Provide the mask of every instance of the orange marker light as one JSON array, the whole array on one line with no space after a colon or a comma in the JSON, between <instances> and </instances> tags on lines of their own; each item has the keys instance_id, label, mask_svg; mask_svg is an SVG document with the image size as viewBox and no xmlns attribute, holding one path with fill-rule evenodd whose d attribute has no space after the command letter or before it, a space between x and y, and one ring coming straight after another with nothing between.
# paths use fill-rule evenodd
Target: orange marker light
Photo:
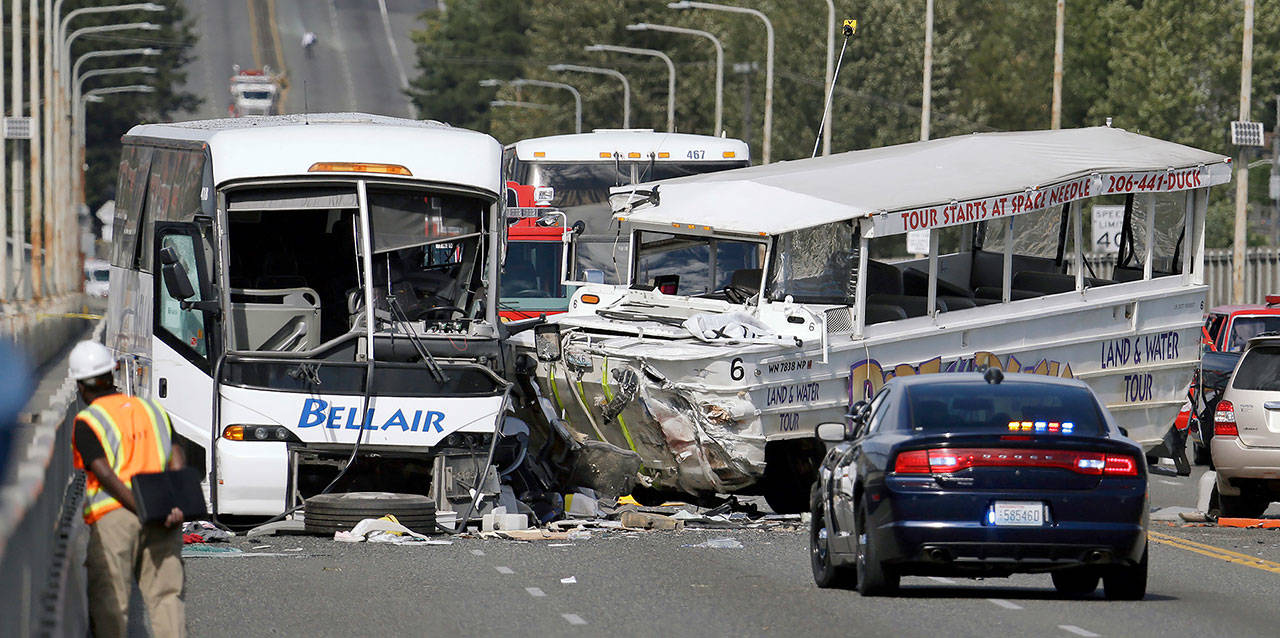
<instances>
[{"instance_id":1,"label":"orange marker light","mask_svg":"<svg viewBox=\"0 0 1280 638\"><path fill-rule=\"evenodd\" d=\"M638 159L642 157L641 153L637 152L629 152L628 155L627 155L629 159Z\"/></svg>"},{"instance_id":2,"label":"orange marker light","mask_svg":"<svg viewBox=\"0 0 1280 638\"><path fill-rule=\"evenodd\" d=\"M608 152L600 152L598 157L607 159L612 157L612 154Z\"/></svg>"},{"instance_id":3,"label":"orange marker light","mask_svg":"<svg viewBox=\"0 0 1280 638\"><path fill-rule=\"evenodd\" d=\"M736 152L732 151L724 151L722 155L724 159L725 158L735 158L736 156Z\"/></svg>"},{"instance_id":4,"label":"orange marker light","mask_svg":"<svg viewBox=\"0 0 1280 638\"><path fill-rule=\"evenodd\" d=\"M597 295L591 294L585 294L579 299L585 304L590 304L594 305L599 303L600 299Z\"/></svg>"},{"instance_id":5,"label":"orange marker light","mask_svg":"<svg viewBox=\"0 0 1280 638\"><path fill-rule=\"evenodd\" d=\"M353 162L317 162L309 167L308 172L341 172L372 173L398 175L411 177L412 173L405 167L401 165Z\"/></svg>"},{"instance_id":6,"label":"orange marker light","mask_svg":"<svg viewBox=\"0 0 1280 638\"><path fill-rule=\"evenodd\" d=\"M224 439L235 441L244 441L244 427L241 425L230 425L225 428L222 435Z\"/></svg>"},{"instance_id":7,"label":"orange marker light","mask_svg":"<svg viewBox=\"0 0 1280 638\"><path fill-rule=\"evenodd\" d=\"M534 151L533 156L537 158L542 158L546 156L545 152L539 151Z\"/></svg>"},{"instance_id":8,"label":"orange marker light","mask_svg":"<svg viewBox=\"0 0 1280 638\"><path fill-rule=\"evenodd\" d=\"M670 153L668 152L659 152L657 156L661 159L665 159L670 158Z\"/></svg>"}]
</instances>

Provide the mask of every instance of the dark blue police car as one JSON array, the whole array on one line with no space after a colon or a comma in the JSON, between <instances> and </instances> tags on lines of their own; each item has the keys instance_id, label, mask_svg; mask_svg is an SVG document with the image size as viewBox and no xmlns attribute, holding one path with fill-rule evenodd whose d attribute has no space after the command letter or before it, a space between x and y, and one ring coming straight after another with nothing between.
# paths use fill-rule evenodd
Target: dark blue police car
<instances>
[{"instance_id":1,"label":"dark blue police car","mask_svg":"<svg viewBox=\"0 0 1280 638\"><path fill-rule=\"evenodd\" d=\"M1093 593L1101 579L1107 599L1140 599L1145 595L1148 564L1146 534L1148 523L1147 469L1142 449L1126 437L1088 386L1081 382L1030 374L1009 374L993 369L983 373L930 374L892 379L869 403L856 403L846 422L821 424L816 434L832 444L812 491L811 557L813 576L820 587L853 586L865 596L895 592L901 576L1003 577L1015 573L1049 573L1056 589L1070 595Z\"/></svg>"}]
</instances>

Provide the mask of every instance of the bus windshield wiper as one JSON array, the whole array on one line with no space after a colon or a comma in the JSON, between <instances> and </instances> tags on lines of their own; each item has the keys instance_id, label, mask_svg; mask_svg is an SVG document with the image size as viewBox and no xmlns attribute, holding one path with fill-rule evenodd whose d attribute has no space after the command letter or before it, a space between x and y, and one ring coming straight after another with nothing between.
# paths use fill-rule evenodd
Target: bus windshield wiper
<instances>
[{"instance_id":1,"label":"bus windshield wiper","mask_svg":"<svg viewBox=\"0 0 1280 638\"><path fill-rule=\"evenodd\" d=\"M449 380L442 368L413 330L412 325L394 295L388 295L387 298L391 316L394 324L402 329L437 383L443 385Z\"/></svg>"}]
</instances>

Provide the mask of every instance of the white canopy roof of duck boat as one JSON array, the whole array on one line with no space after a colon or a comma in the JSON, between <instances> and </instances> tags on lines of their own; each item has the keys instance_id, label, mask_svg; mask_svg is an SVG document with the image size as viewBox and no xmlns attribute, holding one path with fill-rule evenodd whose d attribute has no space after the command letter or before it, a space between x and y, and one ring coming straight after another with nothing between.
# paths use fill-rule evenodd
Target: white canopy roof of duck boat
<instances>
[{"instance_id":1,"label":"white canopy roof of duck boat","mask_svg":"<svg viewBox=\"0 0 1280 638\"><path fill-rule=\"evenodd\" d=\"M852 219L869 218L861 230L868 238L1006 217L1101 195L1183 191L1226 183L1231 179L1230 157L1109 127L973 134L725 171L612 189L616 217L634 224L750 235L774 235ZM657 197L647 197L656 187Z\"/></svg>"}]
</instances>

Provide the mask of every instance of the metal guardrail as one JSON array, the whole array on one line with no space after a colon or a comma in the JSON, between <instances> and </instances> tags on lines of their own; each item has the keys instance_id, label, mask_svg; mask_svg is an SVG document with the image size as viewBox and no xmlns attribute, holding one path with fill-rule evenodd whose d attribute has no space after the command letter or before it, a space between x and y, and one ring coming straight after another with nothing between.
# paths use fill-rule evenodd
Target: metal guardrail
<instances>
[{"instance_id":1,"label":"metal guardrail","mask_svg":"<svg viewBox=\"0 0 1280 638\"><path fill-rule=\"evenodd\" d=\"M1245 303L1263 303L1266 294L1280 294L1280 247L1256 247L1246 250L1245 279ZM1205 281L1209 288L1205 309L1231 303L1233 249L1208 249L1205 258ZM1086 258L1099 278L1110 278L1115 265L1116 255L1108 253L1088 253Z\"/></svg>"},{"instance_id":2,"label":"metal guardrail","mask_svg":"<svg viewBox=\"0 0 1280 638\"><path fill-rule=\"evenodd\" d=\"M0 636L51 636L85 634L86 591L73 562L72 538L77 525L84 486L83 474L73 469L70 416L75 407L75 383L67 377L43 401L45 406L29 405L26 417L12 428L10 453L4 476L0 476ZM100 339L105 324L100 322L94 337ZM61 366L52 366L53 374L64 374Z\"/></svg>"}]
</instances>

